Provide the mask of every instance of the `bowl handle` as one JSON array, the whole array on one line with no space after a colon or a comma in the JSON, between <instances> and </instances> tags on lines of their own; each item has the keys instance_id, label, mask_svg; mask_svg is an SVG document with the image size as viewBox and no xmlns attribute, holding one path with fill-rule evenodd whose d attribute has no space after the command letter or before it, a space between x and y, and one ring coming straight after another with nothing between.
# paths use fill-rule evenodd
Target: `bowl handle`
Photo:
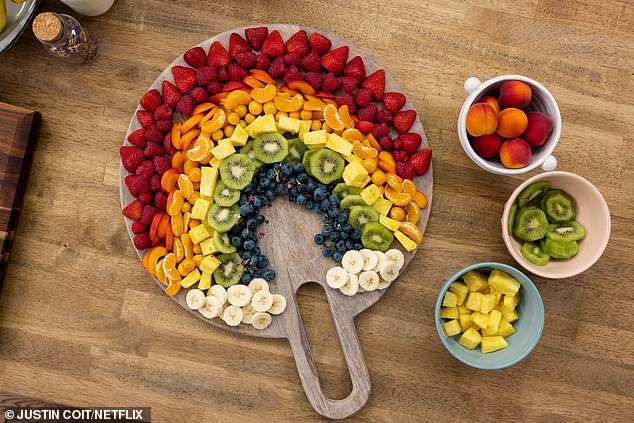
<instances>
[{"instance_id":1,"label":"bowl handle","mask_svg":"<svg viewBox=\"0 0 634 423\"><path fill-rule=\"evenodd\" d=\"M551 155L546 158L542 164L542 168L543 170L548 172L550 171L554 171L556 168L558 163L556 157L552 155Z\"/></svg>"},{"instance_id":2,"label":"bowl handle","mask_svg":"<svg viewBox=\"0 0 634 423\"><path fill-rule=\"evenodd\" d=\"M481 82L478 78L474 77L470 77L464 81L464 88L467 93L470 94L472 93L479 88L482 83Z\"/></svg>"}]
</instances>

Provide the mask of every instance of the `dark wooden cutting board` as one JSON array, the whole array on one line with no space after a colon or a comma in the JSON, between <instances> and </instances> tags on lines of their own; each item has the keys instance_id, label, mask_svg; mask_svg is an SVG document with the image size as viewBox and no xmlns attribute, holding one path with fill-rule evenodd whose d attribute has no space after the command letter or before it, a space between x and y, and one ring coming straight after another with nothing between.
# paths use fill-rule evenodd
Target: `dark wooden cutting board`
<instances>
[{"instance_id":1,"label":"dark wooden cutting board","mask_svg":"<svg viewBox=\"0 0 634 423\"><path fill-rule=\"evenodd\" d=\"M41 119L41 114L30 110L0 102L0 239L1 247L0 270L0 288L11 252L13 238L17 225L28 178L35 144L39 131Z\"/></svg>"}]
</instances>

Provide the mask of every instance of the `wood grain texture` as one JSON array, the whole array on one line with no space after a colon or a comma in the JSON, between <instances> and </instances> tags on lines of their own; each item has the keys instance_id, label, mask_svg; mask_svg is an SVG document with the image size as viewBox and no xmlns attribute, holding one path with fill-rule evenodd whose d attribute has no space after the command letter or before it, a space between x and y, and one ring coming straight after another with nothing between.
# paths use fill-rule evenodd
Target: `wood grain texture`
<instances>
[{"instance_id":1,"label":"wood grain texture","mask_svg":"<svg viewBox=\"0 0 634 423\"><path fill-rule=\"evenodd\" d=\"M0 100L43 112L44 121L11 258L0 299L0 389L50 402L77 405L150 405L155 421L323 421L306 399L287 340L238 336L198 320L163 295L138 263L119 213L118 191L119 171L118 149L137 101L157 74L185 49L227 29L262 22L288 22L320 28L348 40L375 57L403 87L419 113L434 153L434 203L423 246L397 283L371 308L354 319L372 382L372 394L366 406L351 421L631 421L634 414L634 333L632 326L634 257L632 188L634 179L631 129L634 123L634 7L627 1L488 0L484 1L334 0L325 7L323 1L209 1L203 9L193 1L117 0L108 15L82 21L101 37L101 54L93 65L79 68L49 56L28 33L0 61ZM527 359L505 371L480 372L454 360L438 340L433 319L433 306L442 282L461 268L480 261L495 261L515 265L501 241L499 220L504 202L516 186L530 176L502 177L486 173L468 159L459 145L455 123L465 95L462 84L469 75L485 79L507 73L520 73L541 82L557 99L563 119L562 137L555 151L560 169L577 173L591 181L603 193L612 214L612 237L604 256L587 272L561 282L532 277L544 300L546 319L542 340ZM323 391L331 398L345 398L353 387L322 289L314 284L298 290L298 301ZM44 0L43 10L66 11L57 1Z\"/></svg>"}]
</instances>

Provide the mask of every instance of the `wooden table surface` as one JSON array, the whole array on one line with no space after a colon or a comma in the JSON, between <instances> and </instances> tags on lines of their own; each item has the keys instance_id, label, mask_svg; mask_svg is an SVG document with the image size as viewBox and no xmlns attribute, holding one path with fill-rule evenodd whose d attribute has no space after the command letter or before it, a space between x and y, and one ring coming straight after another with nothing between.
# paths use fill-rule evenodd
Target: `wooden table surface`
<instances>
[{"instance_id":1,"label":"wooden table surface","mask_svg":"<svg viewBox=\"0 0 634 423\"><path fill-rule=\"evenodd\" d=\"M634 417L634 197L634 138L630 132L634 122L634 6L631 1L551 0L428 1L406 0L267 1L117 0L108 14L82 22L97 33L102 43L100 56L92 66L76 67L46 54L29 31L0 61L0 100L43 112L43 123L12 256L0 298L0 390L54 402L85 406L151 406L155 422L174 422L322 420L307 403L287 341L239 337L201 322L167 298L142 269L123 225L118 196L119 147L137 101L162 68L190 46L233 27L264 22L293 22L331 31L373 54L397 79L415 104L434 150L435 187L433 209L423 245L407 271L375 306L360 316L356 322L372 381L372 399L354 419L360 421L631 421ZM531 175L505 178L486 173L469 160L460 147L455 125L465 94L461 85L469 75L484 79L506 73L524 74L543 83L558 100L564 124L560 142L555 152L561 169L579 174L593 182L606 198L612 215L612 237L605 253L595 266L577 277L556 281L533 277L545 302L546 318L543 336L532 354L517 366L501 371L479 371L458 363L440 344L433 321L433 306L441 283L462 267L481 261L495 261L515 265L501 241L499 222L503 204L516 185ZM346 397L351 387L323 294L313 287L302 291L301 308L326 393L335 398ZM59 2L43 1L42 10L63 11Z\"/></svg>"}]
</instances>

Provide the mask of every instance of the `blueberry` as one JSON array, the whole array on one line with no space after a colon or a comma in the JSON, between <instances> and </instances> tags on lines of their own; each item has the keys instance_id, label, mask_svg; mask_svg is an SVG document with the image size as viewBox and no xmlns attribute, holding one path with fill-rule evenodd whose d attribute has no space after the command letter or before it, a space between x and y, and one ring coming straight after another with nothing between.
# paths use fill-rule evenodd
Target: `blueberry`
<instances>
[{"instance_id":1,"label":"blueberry","mask_svg":"<svg viewBox=\"0 0 634 423\"><path fill-rule=\"evenodd\" d=\"M335 230L340 231L341 231L343 226L344 226L343 224L339 222L335 222L333 226Z\"/></svg>"},{"instance_id":2,"label":"blueberry","mask_svg":"<svg viewBox=\"0 0 634 423\"><path fill-rule=\"evenodd\" d=\"M340 214L340 210L335 206L335 207L331 207L327 212L329 217L336 218ZM325 199L324 201L326 201Z\"/></svg>"},{"instance_id":3,"label":"blueberry","mask_svg":"<svg viewBox=\"0 0 634 423\"><path fill-rule=\"evenodd\" d=\"M345 241L346 249L348 250L352 250L354 248L355 244L353 241L348 239L348 240Z\"/></svg>"},{"instance_id":4,"label":"blueberry","mask_svg":"<svg viewBox=\"0 0 634 423\"><path fill-rule=\"evenodd\" d=\"M349 238L350 234L350 233L343 230L343 229L339 232L341 236L341 240L342 239L346 240L345 239Z\"/></svg>"},{"instance_id":5,"label":"blueberry","mask_svg":"<svg viewBox=\"0 0 634 423\"><path fill-rule=\"evenodd\" d=\"M308 182L309 178L309 175L306 173L302 173L298 175L297 179L301 184Z\"/></svg>"},{"instance_id":6,"label":"blueberry","mask_svg":"<svg viewBox=\"0 0 634 423\"><path fill-rule=\"evenodd\" d=\"M328 197L329 199L329 200L333 206L339 206L340 202L340 200L338 196L334 194L332 194Z\"/></svg>"},{"instance_id":7,"label":"blueberry","mask_svg":"<svg viewBox=\"0 0 634 423\"><path fill-rule=\"evenodd\" d=\"M253 278L253 276L252 275L248 273L244 273L241 278L241 282L245 284L249 283Z\"/></svg>"},{"instance_id":8,"label":"blueberry","mask_svg":"<svg viewBox=\"0 0 634 423\"><path fill-rule=\"evenodd\" d=\"M326 225L322 227L322 232L321 230L322 235L326 236L330 236L333 232L333 226L329 225Z\"/></svg>"},{"instance_id":9,"label":"blueberry","mask_svg":"<svg viewBox=\"0 0 634 423\"><path fill-rule=\"evenodd\" d=\"M275 186L274 193L272 190L271 192L272 194L281 196L288 195L290 190L289 189L285 183L280 183ZM269 196L267 191L267 197ZM275 197L271 198L269 199L271 200Z\"/></svg>"},{"instance_id":10,"label":"blueberry","mask_svg":"<svg viewBox=\"0 0 634 423\"><path fill-rule=\"evenodd\" d=\"M282 163L278 162L279 163L275 163L273 167L274 169L279 170L281 169Z\"/></svg>"},{"instance_id":11,"label":"blueberry","mask_svg":"<svg viewBox=\"0 0 634 423\"><path fill-rule=\"evenodd\" d=\"M254 250L253 249L253 254L256 255L261 255L261 250L260 248L256 246Z\"/></svg>"},{"instance_id":12,"label":"blueberry","mask_svg":"<svg viewBox=\"0 0 634 423\"><path fill-rule=\"evenodd\" d=\"M297 163L293 165L293 171L298 174L304 171L305 169L303 163Z\"/></svg>"},{"instance_id":13,"label":"blueberry","mask_svg":"<svg viewBox=\"0 0 634 423\"><path fill-rule=\"evenodd\" d=\"M275 199L276 195L276 194L273 190L269 189L265 192L265 196L269 202L273 201ZM277 190L277 188L281 185L279 185L275 187L275 190Z\"/></svg>"},{"instance_id":14,"label":"blueberry","mask_svg":"<svg viewBox=\"0 0 634 423\"><path fill-rule=\"evenodd\" d=\"M342 253L347 251L346 245L346 241L342 240L341 240L336 243L336 249L338 252L342 252Z\"/></svg>"},{"instance_id":15,"label":"blueberry","mask_svg":"<svg viewBox=\"0 0 634 423\"><path fill-rule=\"evenodd\" d=\"M242 242L241 238L236 236L237 237L232 237L231 241L232 245L237 246L241 245L242 243Z\"/></svg>"},{"instance_id":16,"label":"blueberry","mask_svg":"<svg viewBox=\"0 0 634 423\"><path fill-rule=\"evenodd\" d=\"M302 193L304 194L308 192L306 186L304 185L299 185L296 187L296 191L298 194Z\"/></svg>"},{"instance_id":17,"label":"blueberry","mask_svg":"<svg viewBox=\"0 0 634 423\"><path fill-rule=\"evenodd\" d=\"M322 245L325 241L325 239L323 235L321 234L316 234L314 237L314 242L319 245Z\"/></svg>"},{"instance_id":18,"label":"blueberry","mask_svg":"<svg viewBox=\"0 0 634 423\"><path fill-rule=\"evenodd\" d=\"M242 194L248 194L252 192L253 190L253 186L254 185L250 184L242 190Z\"/></svg>"},{"instance_id":19,"label":"blueberry","mask_svg":"<svg viewBox=\"0 0 634 423\"><path fill-rule=\"evenodd\" d=\"M318 207L320 211L325 213L326 212L330 209L330 206L327 200L323 200L318 206ZM325 202L327 203L324 203Z\"/></svg>"},{"instance_id":20,"label":"blueberry","mask_svg":"<svg viewBox=\"0 0 634 423\"><path fill-rule=\"evenodd\" d=\"M248 204L242 204L240 207L240 215L243 216L247 216L254 212L254 207L252 206L254 205L246 203Z\"/></svg>"},{"instance_id":21,"label":"blueberry","mask_svg":"<svg viewBox=\"0 0 634 423\"><path fill-rule=\"evenodd\" d=\"M240 255L243 260L247 260L251 258L252 254L250 251L243 251L239 253L241 254Z\"/></svg>"},{"instance_id":22,"label":"blueberry","mask_svg":"<svg viewBox=\"0 0 634 423\"><path fill-rule=\"evenodd\" d=\"M326 214L322 214L322 222L326 224L330 224L332 223L332 219Z\"/></svg>"},{"instance_id":23,"label":"blueberry","mask_svg":"<svg viewBox=\"0 0 634 423\"><path fill-rule=\"evenodd\" d=\"M263 224L265 221L265 217L263 215L259 214L258 216L257 214L257 220L258 224Z\"/></svg>"},{"instance_id":24,"label":"blueberry","mask_svg":"<svg viewBox=\"0 0 634 423\"><path fill-rule=\"evenodd\" d=\"M344 212L341 212L338 216L337 218L338 222L342 223L346 223L348 219L348 214Z\"/></svg>"},{"instance_id":25,"label":"blueberry","mask_svg":"<svg viewBox=\"0 0 634 423\"><path fill-rule=\"evenodd\" d=\"M351 238L354 240L359 240L361 237L361 231L357 230L359 229L354 229L351 234Z\"/></svg>"},{"instance_id":26,"label":"blueberry","mask_svg":"<svg viewBox=\"0 0 634 423\"><path fill-rule=\"evenodd\" d=\"M324 200L325 199L327 194L326 194L325 190L323 190L320 188L319 188L314 191L314 196L315 200L320 201Z\"/></svg>"},{"instance_id":27,"label":"blueberry","mask_svg":"<svg viewBox=\"0 0 634 423\"><path fill-rule=\"evenodd\" d=\"M292 194L290 196L289 194L288 200L289 202L294 203L296 202L296 195Z\"/></svg>"},{"instance_id":28,"label":"blueberry","mask_svg":"<svg viewBox=\"0 0 634 423\"><path fill-rule=\"evenodd\" d=\"M250 233L249 229L243 229L240 234L240 235L245 241L250 237Z\"/></svg>"},{"instance_id":29,"label":"blueberry","mask_svg":"<svg viewBox=\"0 0 634 423\"><path fill-rule=\"evenodd\" d=\"M324 246L322 249L322 254L327 257L331 257L334 253L334 250L332 246Z\"/></svg>"},{"instance_id":30,"label":"blueberry","mask_svg":"<svg viewBox=\"0 0 634 423\"><path fill-rule=\"evenodd\" d=\"M296 202L297 200L297 204L301 205L305 205L307 201L307 199L306 195L302 194L298 194L297 197Z\"/></svg>"},{"instance_id":31,"label":"blueberry","mask_svg":"<svg viewBox=\"0 0 634 423\"><path fill-rule=\"evenodd\" d=\"M272 169L268 169L266 173L266 177L271 180L276 180L276 175L277 177L275 170L271 168Z\"/></svg>"},{"instance_id":32,"label":"blueberry","mask_svg":"<svg viewBox=\"0 0 634 423\"><path fill-rule=\"evenodd\" d=\"M248 229L253 229L257 227L258 225L257 219L254 217L252 217L248 219L246 224Z\"/></svg>"},{"instance_id":33,"label":"blueberry","mask_svg":"<svg viewBox=\"0 0 634 423\"><path fill-rule=\"evenodd\" d=\"M292 172L293 174L293 169L292 165L288 164L289 163L284 163L281 167L281 174L286 177L291 176Z\"/></svg>"},{"instance_id":34,"label":"blueberry","mask_svg":"<svg viewBox=\"0 0 634 423\"><path fill-rule=\"evenodd\" d=\"M336 262L340 263L341 261L343 256L341 252L335 252L333 255L333 260Z\"/></svg>"},{"instance_id":35,"label":"blueberry","mask_svg":"<svg viewBox=\"0 0 634 423\"><path fill-rule=\"evenodd\" d=\"M340 240L341 240L341 233L336 231L334 231L329 237L331 241L336 242Z\"/></svg>"},{"instance_id":36,"label":"blueberry","mask_svg":"<svg viewBox=\"0 0 634 423\"><path fill-rule=\"evenodd\" d=\"M273 183L271 179L267 178L264 178L260 179L259 185L264 188L267 188L274 184Z\"/></svg>"},{"instance_id":37,"label":"blueberry","mask_svg":"<svg viewBox=\"0 0 634 423\"><path fill-rule=\"evenodd\" d=\"M253 207L256 209L260 209L258 208L262 207L262 202L261 197L255 197L253 200Z\"/></svg>"},{"instance_id":38,"label":"blueberry","mask_svg":"<svg viewBox=\"0 0 634 423\"><path fill-rule=\"evenodd\" d=\"M248 266L257 266L257 264L259 260L259 256L255 255L253 255L248 261Z\"/></svg>"},{"instance_id":39,"label":"blueberry","mask_svg":"<svg viewBox=\"0 0 634 423\"><path fill-rule=\"evenodd\" d=\"M253 277L256 278L262 277L263 273L263 269L262 269L254 268L256 269L252 269L251 272L250 272Z\"/></svg>"},{"instance_id":40,"label":"blueberry","mask_svg":"<svg viewBox=\"0 0 634 423\"><path fill-rule=\"evenodd\" d=\"M308 200L305 205L306 208L310 210L314 209L315 207L314 201Z\"/></svg>"},{"instance_id":41,"label":"blueberry","mask_svg":"<svg viewBox=\"0 0 634 423\"><path fill-rule=\"evenodd\" d=\"M317 186L314 181L309 181L306 185L307 190L310 192L314 192L317 187Z\"/></svg>"},{"instance_id":42,"label":"blueberry","mask_svg":"<svg viewBox=\"0 0 634 423\"><path fill-rule=\"evenodd\" d=\"M267 256L262 255L259 258L257 266L259 268L264 268L269 265L269 260Z\"/></svg>"},{"instance_id":43,"label":"blueberry","mask_svg":"<svg viewBox=\"0 0 634 423\"><path fill-rule=\"evenodd\" d=\"M272 281L276 276L276 272L272 269L267 269L264 273L263 275L264 279L268 281Z\"/></svg>"},{"instance_id":44,"label":"blueberry","mask_svg":"<svg viewBox=\"0 0 634 423\"><path fill-rule=\"evenodd\" d=\"M355 245L353 246L355 250L360 250L364 248L364 246L360 243L355 243L357 244L353 244Z\"/></svg>"},{"instance_id":45,"label":"blueberry","mask_svg":"<svg viewBox=\"0 0 634 423\"><path fill-rule=\"evenodd\" d=\"M346 223L342 227L342 231L349 233L351 233L354 229L355 228L351 225Z\"/></svg>"},{"instance_id":46,"label":"blueberry","mask_svg":"<svg viewBox=\"0 0 634 423\"><path fill-rule=\"evenodd\" d=\"M244 245L243 245L246 250L252 250L255 248L255 244L253 241L249 240L248 240L244 242ZM253 260L253 257L252 258Z\"/></svg>"}]
</instances>

